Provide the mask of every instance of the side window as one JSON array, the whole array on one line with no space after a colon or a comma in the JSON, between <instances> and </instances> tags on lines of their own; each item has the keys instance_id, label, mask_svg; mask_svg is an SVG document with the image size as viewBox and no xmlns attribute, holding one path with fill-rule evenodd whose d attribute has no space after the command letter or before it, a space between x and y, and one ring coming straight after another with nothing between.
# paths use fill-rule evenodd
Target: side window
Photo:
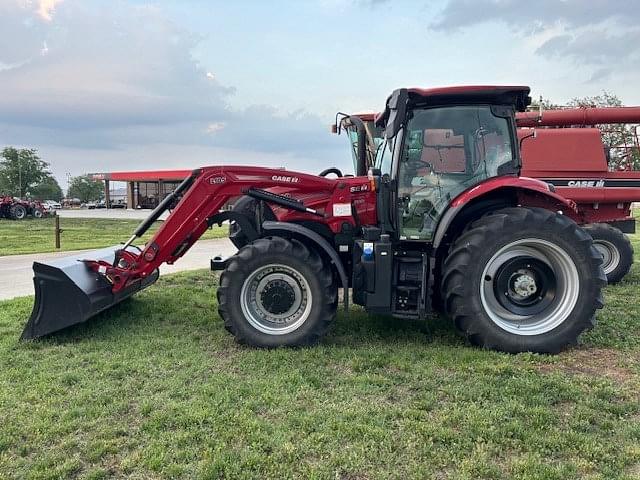
<instances>
[{"instance_id":1,"label":"side window","mask_svg":"<svg viewBox=\"0 0 640 480\"><path fill-rule=\"evenodd\" d=\"M426 240L431 239L439 219L453 198L465 190L497 174L501 165L511 162L513 158L511 140L510 125L506 119L493 114L490 106L452 106L448 107L415 110L408 123L398 167L398 181L400 236L405 239Z\"/></svg>"},{"instance_id":2,"label":"side window","mask_svg":"<svg viewBox=\"0 0 640 480\"><path fill-rule=\"evenodd\" d=\"M421 160L430 166L431 171L438 173L466 173L466 166L464 146L464 137L461 135L456 135L452 129L425 129L423 133Z\"/></svg>"}]
</instances>

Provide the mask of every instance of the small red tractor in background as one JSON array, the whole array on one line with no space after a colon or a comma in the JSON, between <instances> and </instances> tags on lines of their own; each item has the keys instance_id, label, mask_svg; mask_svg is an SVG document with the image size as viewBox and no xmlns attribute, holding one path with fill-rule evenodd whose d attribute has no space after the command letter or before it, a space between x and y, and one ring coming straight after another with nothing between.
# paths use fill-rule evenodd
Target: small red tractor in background
<instances>
[{"instance_id":1,"label":"small red tractor in background","mask_svg":"<svg viewBox=\"0 0 640 480\"><path fill-rule=\"evenodd\" d=\"M15 220L22 220L30 215L36 218L42 218L47 212L43 205L38 201L29 201L21 200L17 198L9 196L0 196L0 218L5 218Z\"/></svg>"},{"instance_id":2,"label":"small red tractor in background","mask_svg":"<svg viewBox=\"0 0 640 480\"><path fill-rule=\"evenodd\" d=\"M601 288L606 284L601 255L594 247L592 238L571 219L577 215L575 204L558 195L548 183L519 176L520 158L514 112L524 111L530 102L529 87L472 86L424 89L395 89L376 123L385 132L369 173L358 168L354 177L331 167L318 176L281 169L241 166L211 166L196 169L140 224L126 244L48 262L34 262L35 304L21 338L30 340L84 321L155 282L161 264L177 262L210 226L229 220L237 225L234 241L240 248L230 259L213 258L211 268L222 271L217 291L218 311L227 330L242 344L265 347L310 345L323 337L336 317L341 287L345 308L351 299L370 313L393 315L401 319L422 319L435 309L443 309L463 335L474 345L509 352L557 352L577 342L580 334L594 325L596 310L602 306ZM176 206L153 237L141 248L132 245L171 204ZM451 151L455 163L446 168L446 152Z\"/></svg>"},{"instance_id":3,"label":"small red tractor in background","mask_svg":"<svg viewBox=\"0 0 640 480\"><path fill-rule=\"evenodd\" d=\"M4 195L0 197L0 218L5 218L13 220L22 220L29 216L36 218L41 218L44 216L48 215L48 211L40 201L34 200L30 201L24 200L14 197Z\"/></svg>"},{"instance_id":4,"label":"small red tractor in background","mask_svg":"<svg viewBox=\"0 0 640 480\"><path fill-rule=\"evenodd\" d=\"M640 107L608 107L553 110L541 112L517 112L516 117L522 160L521 175L540 179L552 185L555 191L576 204L576 212L565 212L589 232L603 257L603 267L610 283L618 283L628 272L633 262L633 248L625 233L635 233L635 222L631 210L632 203L640 201L640 171L632 171L628 161L624 170L609 168L611 149L603 144L603 132L610 125L640 123ZM375 164L379 147L383 141L383 131L373 123L377 114L367 113L342 117L339 127L347 130L352 146L352 154L356 168L363 172ZM440 169L454 171L460 167L462 158L458 140L445 133L433 143L438 145L438 154L422 159ZM634 127L630 140L613 148L619 156L628 157L638 152L638 138ZM421 173L428 175L431 170L424 168ZM493 148L486 139L486 148Z\"/></svg>"}]
</instances>

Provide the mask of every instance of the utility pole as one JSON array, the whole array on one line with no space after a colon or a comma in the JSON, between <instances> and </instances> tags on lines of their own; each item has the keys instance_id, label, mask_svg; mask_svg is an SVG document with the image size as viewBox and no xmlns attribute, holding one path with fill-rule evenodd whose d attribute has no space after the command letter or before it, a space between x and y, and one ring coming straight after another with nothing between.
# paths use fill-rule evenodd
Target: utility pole
<instances>
[{"instance_id":1,"label":"utility pole","mask_svg":"<svg viewBox=\"0 0 640 480\"><path fill-rule=\"evenodd\" d=\"M22 180L21 167L22 163L20 155L19 151L17 156L18 160L19 174L19 198L23 199L22 198Z\"/></svg>"}]
</instances>

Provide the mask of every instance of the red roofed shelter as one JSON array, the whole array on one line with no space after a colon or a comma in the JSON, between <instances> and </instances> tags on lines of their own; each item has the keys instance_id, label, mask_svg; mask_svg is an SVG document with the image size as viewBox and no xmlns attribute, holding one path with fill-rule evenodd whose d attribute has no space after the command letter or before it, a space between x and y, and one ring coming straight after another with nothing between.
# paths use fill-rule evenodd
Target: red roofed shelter
<instances>
[{"instance_id":1,"label":"red roofed shelter","mask_svg":"<svg viewBox=\"0 0 640 480\"><path fill-rule=\"evenodd\" d=\"M176 188L180 182L190 174L192 170L157 170L155 171L137 171L94 173L89 175L95 180L103 180L105 191L105 203L107 208L111 207L110 188L110 182L126 182L127 188L127 208L135 209L138 208L155 208L162 199Z\"/></svg>"}]
</instances>

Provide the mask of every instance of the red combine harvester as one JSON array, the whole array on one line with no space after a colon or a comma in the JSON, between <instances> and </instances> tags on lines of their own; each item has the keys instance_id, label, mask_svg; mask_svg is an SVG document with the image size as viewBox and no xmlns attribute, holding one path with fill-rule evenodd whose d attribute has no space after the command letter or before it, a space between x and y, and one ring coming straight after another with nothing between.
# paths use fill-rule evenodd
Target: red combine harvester
<instances>
[{"instance_id":1,"label":"red combine harvester","mask_svg":"<svg viewBox=\"0 0 640 480\"><path fill-rule=\"evenodd\" d=\"M580 333L593 326L596 309L602 307L601 288L606 284L601 257L589 235L570 218L577 214L574 204L552 191L549 183L519 177L520 159L514 111L524 111L530 101L528 87L473 86L425 89L397 89L389 96L377 124L385 133L370 175L343 176L337 168L328 169L319 176L279 169L233 166L199 167L142 222L126 244L46 263L34 262L35 305L21 338L33 339L82 322L156 281L161 264L176 262L210 226L229 220L236 223L234 242L241 248L233 257L212 259L211 268L222 271L217 292L218 310L227 330L241 343L263 347L309 345L321 339L336 316L339 288L343 288L345 308L350 298L370 312L410 319L422 319L439 304L473 345L511 352L557 352L577 342ZM178 203L151 240L140 248L132 245L170 205ZM454 152L455 168L430 161L434 157L446 160L445 148L433 142L447 137L447 150ZM231 212L223 208L240 196ZM425 168L431 169L427 178L420 172Z\"/></svg>"},{"instance_id":2,"label":"red combine harvester","mask_svg":"<svg viewBox=\"0 0 640 480\"><path fill-rule=\"evenodd\" d=\"M633 262L633 248L625 233L635 233L635 222L631 210L632 202L640 201L640 172L628 169L613 171L609 168L609 157L611 150L603 144L601 129L607 125L640 123L640 107L583 108L545 111L541 114L534 112L517 112L516 117L522 157L521 175L540 179L553 185L558 193L575 202L577 206L577 215L566 212L590 233L604 260L603 267L610 283L617 283L627 274ZM353 157L356 170L365 171L375 162L377 149L383 140L383 132L374 123L376 113L343 116L339 126L345 128L351 140ZM460 164L460 155L455 153L455 138L446 138L446 133L438 141L441 156L433 155L428 161L442 169L444 160L447 168L455 170ZM634 129L631 141L615 148L621 156L629 156L638 151L638 139ZM422 174L429 175L429 169L423 169ZM591 125L601 125L597 129ZM488 149L493 147L487 142Z\"/></svg>"},{"instance_id":3,"label":"red combine harvester","mask_svg":"<svg viewBox=\"0 0 640 480\"><path fill-rule=\"evenodd\" d=\"M532 112L519 112L516 116L523 163L522 175L541 179L555 186L557 193L577 203L579 217L573 219L583 225L592 236L604 259L603 267L610 283L617 283L627 274L633 262L633 247L624 233L635 233L635 221L631 210L632 202L640 202L640 171L632 171L632 162L624 161L638 154L638 139L634 129L630 131L630 139L623 144L610 147L603 145L603 131L611 125L640 123L640 107L608 107L604 108L581 108ZM624 169L610 167L612 154L618 155L618 164L622 164Z\"/></svg>"}]
</instances>

